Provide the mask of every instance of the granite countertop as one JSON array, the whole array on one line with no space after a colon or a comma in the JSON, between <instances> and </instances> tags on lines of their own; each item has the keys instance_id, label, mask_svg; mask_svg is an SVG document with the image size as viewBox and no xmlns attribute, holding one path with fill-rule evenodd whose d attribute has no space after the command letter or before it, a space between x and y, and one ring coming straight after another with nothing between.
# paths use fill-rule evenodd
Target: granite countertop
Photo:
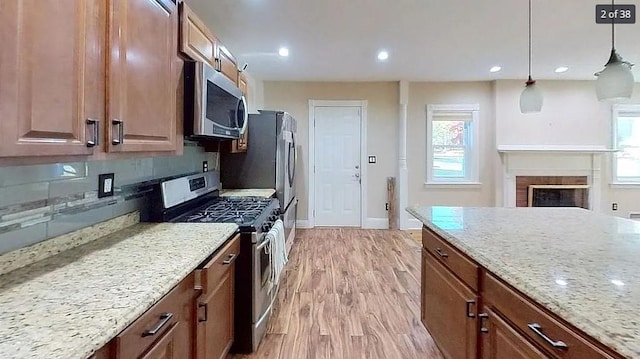
<instances>
[{"instance_id":1,"label":"granite countertop","mask_svg":"<svg viewBox=\"0 0 640 359\"><path fill-rule=\"evenodd\" d=\"M166 294L239 229L235 224L152 223L140 223L24 267L12 271L0 277L0 357L18 359L25 358L70 359L84 359L106 344Z\"/></svg>"},{"instance_id":2,"label":"granite countertop","mask_svg":"<svg viewBox=\"0 0 640 359\"><path fill-rule=\"evenodd\" d=\"M540 304L599 341L627 357L640 357L640 316L637 311L640 300L640 222L615 217L575 208L479 208L414 206L406 210L414 216L486 268Z\"/></svg>"},{"instance_id":3,"label":"granite countertop","mask_svg":"<svg viewBox=\"0 0 640 359\"><path fill-rule=\"evenodd\" d=\"M225 197L255 197L270 198L276 193L276 189L224 189L220 191L220 196Z\"/></svg>"}]
</instances>

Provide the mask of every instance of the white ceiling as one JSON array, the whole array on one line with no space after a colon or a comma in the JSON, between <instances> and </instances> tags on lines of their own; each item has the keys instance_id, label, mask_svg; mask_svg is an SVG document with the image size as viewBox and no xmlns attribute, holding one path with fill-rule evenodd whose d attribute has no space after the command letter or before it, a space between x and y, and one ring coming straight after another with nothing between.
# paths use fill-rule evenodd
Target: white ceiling
<instances>
[{"instance_id":1,"label":"white ceiling","mask_svg":"<svg viewBox=\"0 0 640 359\"><path fill-rule=\"evenodd\" d=\"M379 80L452 81L507 79L525 79L527 72L527 0L186 0L242 63L249 63L248 71L257 77L266 80L374 81ZM594 79L593 73L601 70L609 55L611 30L609 25L595 23L595 4L609 2L601 0L533 0L533 76L537 79ZM616 46L624 59L639 64L634 69L636 79L640 81L640 24L616 26ZM379 62L376 55L380 49L386 49L390 55L388 62ZM289 47L290 57L282 58L277 53L280 46ZM556 74L553 69L565 65L571 69L563 74ZM504 67L500 73L490 73L489 68L495 65Z\"/></svg>"}]
</instances>

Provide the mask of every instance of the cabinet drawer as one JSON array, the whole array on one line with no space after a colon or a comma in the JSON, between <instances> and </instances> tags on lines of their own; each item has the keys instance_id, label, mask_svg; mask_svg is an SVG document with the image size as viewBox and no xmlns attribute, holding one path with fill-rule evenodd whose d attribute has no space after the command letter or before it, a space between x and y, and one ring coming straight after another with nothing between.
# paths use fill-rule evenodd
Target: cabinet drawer
<instances>
[{"instance_id":1,"label":"cabinet drawer","mask_svg":"<svg viewBox=\"0 0 640 359\"><path fill-rule=\"evenodd\" d=\"M579 334L557 320L535 305L528 299L503 283L497 278L487 272L484 282L485 291L484 296L484 303L502 314L521 332L527 337L556 358L577 359L606 358L617 358L597 347ZM567 346L562 348L563 344Z\"/></svg>"},{"instance_id":2,"label":"cabinet drawer","mask_svg":"<svg viewBox=\"0 0 640 359\"><path fill-rule=\"evenodd\" d=\"M185 304L190 302L194 296L193 282L193 278L184 280L170 292L115 338L116 354L116 359L123 359L138 358L145 352L151 348L158 339L163 337L171 328L175 328L182 318L182 312Z\"/></svg>"},{"instance_id":3,"label":"cabinet drawer","mask_svg":"<svg viewBox=\"0 0 640 359\"><path fill-rule=\"evenodd\" d=\"M217 285L240 253L240 236L238 233L225 245L208 261L201 268L196 270L196 286L199 286L205 294L215 289Z\"/></svg>"},{"instance_id":4,"label":"cabinet drawer","mask_svg":"<svg viewBox=\"0 0 640 359\"><path fill-rule=\"evenodd\" d=\"M479 266L474 262L469 259L457 249L447 243L427 228L423 228L423 246L425 250L433 255L444 265L449 269L472 289L477 292L479 287Z\"/></svg>"}]
</instances>

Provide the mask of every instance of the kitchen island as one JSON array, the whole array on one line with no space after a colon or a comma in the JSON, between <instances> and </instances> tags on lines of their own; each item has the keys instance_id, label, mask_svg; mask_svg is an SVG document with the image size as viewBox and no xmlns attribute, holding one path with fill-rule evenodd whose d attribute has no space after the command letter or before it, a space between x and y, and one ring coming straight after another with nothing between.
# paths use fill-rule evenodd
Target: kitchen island
<instances>
[{"instance_id":1,"label":"kitchen island","mask_svg":"<svg viewBox=\"0 0 640 359\"><path fill-rule=\"evenodd\" d=\"M466 347L461 356L474 356L477 351L480 357L546 357L575 358L640 357L640 315L638 311L640 299L640 222L599 214L578 208L478 208L413 206L406 210L423 223L423 322L447 357L451 341L440 334L438 315L433 313L438 302L436 290L446 292L446 288L456 288L452 293L468 299L462 302L465 312L461 318L462 334L467 336ZM443 282L445 290L438 288ZM500 355L501 350L509 354ZM446 312L447 308L437 308Z\"/></svg>"}]
</instances>

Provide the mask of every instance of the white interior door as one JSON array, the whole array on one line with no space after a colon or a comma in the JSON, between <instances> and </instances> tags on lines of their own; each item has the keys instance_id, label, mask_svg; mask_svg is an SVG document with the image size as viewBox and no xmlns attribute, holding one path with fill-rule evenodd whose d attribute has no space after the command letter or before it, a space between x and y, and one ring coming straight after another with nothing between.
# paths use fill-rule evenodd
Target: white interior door
<instances>
[{"instance_id":1,"label":"white interior door","mask_svg":"<svg viewBox=\"0 0 640 359\"><path fill-rule=\"evenodd\" d=\"M315 107L314 113L315 173L315 226L361 226L361 126L361 107Z\"/></svg>"}]
</instances>

